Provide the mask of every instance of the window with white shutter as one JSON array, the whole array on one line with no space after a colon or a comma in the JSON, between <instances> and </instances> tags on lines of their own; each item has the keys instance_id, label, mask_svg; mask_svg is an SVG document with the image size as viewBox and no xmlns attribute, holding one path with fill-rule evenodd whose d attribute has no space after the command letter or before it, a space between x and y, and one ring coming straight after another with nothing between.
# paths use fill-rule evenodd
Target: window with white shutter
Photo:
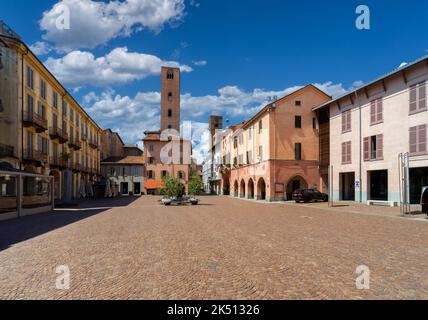
<instances>
[{"instance_id":1,"label":"window with white shutter","mask_svg":"<svg viewBox=\"0 0 428 320\"><path fill-rule=\"evenodd\" d=\"M363 151L364 161L370 161L383 160L384 158L384 150L383 134L367 137L365 137L363 141Z\"/></svg>"},{"instance_id":2,"label":"window with white shutter","mask_svg":"<svg viewBox=\"0 0 428 320\"><path fill-rule=\"evenodd\" d=\"M425 81L414 85L410 87L410 104L409 111L411 114L414 113L428 109L427 108L427 98L426 87L426 83Z\"/></svg>"}]
</instances>

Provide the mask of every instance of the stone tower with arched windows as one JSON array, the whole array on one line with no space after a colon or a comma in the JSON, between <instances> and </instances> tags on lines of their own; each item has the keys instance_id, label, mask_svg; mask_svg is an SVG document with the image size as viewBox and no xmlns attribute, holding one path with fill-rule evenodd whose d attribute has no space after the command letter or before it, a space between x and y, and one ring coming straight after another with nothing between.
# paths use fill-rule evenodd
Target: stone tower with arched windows
<instances>
[{"instance_id":1,"label":"stone tower with arched windows","mask_svg":"<svg viewBox=\"0 0 428 320\"><path fill-rule=\"evenodd\" d=\"M178 68L162 67L161 77L162 79L161 111L161 131L169 129L173 129L180 133L180 69Z\"/></svg>"}]
</instances>

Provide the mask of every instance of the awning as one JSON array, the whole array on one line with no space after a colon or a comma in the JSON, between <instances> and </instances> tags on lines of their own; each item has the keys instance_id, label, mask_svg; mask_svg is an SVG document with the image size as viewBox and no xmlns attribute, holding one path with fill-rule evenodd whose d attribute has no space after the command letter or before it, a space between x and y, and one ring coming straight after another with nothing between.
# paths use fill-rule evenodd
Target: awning
<instances>
[{"instance_id":1,"label":"awning","mask_svg":"<svg viewBox=\"0 0 428 320\"><path fill-rule=\"evenodd\" d=\"M164 186L163 181L159 180L149 180L144 182L144 188L147 190L156 189L160 189L164 188Z\"/></svg>"}]
</instances>

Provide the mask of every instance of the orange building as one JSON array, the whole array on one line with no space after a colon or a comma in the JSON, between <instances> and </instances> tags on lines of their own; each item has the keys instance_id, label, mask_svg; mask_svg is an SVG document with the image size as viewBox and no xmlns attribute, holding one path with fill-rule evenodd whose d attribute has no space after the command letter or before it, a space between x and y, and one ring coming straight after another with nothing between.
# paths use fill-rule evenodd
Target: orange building
<instances>
[{"instance_id":1,"label":"orange building","mask_svg":"<svg viewBox=\"0 0 428 320\"><path fill-rule=\"evenodd\" d=\"M223 163L229 164L230 171L228 175L227 166L222 168L227 179L223 179L223 190L227 190L230 185L230 194L236 197L272 201L285 200L290 199L293 191L300 188L314 187L322 190L326 189L327 181L321 181L319 170L319 132L316 114L311 110L316 106L331 100L331 97L312 85L308 85L266 106L251 119L227 132L223 140Z\"/></svg>"}]
</instances>

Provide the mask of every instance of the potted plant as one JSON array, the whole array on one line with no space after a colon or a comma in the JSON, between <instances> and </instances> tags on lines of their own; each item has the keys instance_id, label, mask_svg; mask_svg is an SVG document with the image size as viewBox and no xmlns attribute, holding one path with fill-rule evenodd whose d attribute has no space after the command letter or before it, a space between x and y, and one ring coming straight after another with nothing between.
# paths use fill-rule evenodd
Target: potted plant
<instances>
[{"instance_id":1,"label":"potted plant","mask_svg":"<svg viewBox=\"0 0 428 320\"><path fill-rule=\"evenodd\" d=\"M189 200L192 205L196 205L200 202L199 201L196 197L198 195L202 192L203 188L203 183L201 177L197 176L193 176L190 178L189 185L189 192L190 200Z\"/></svg>"},{"instance_id":2,"label":"potted plant","mask_svg":"<svg viewBox=\"0 0 428 320\"><path fill-rule=\"evenodd\" d=\"M164 187L161 191L161 194L165 196L163 200L161 200L164 205L179 204L181 204L184 193L184 186L178 178L168 177L164 177L163 179L163 183Z\"/></svg>"}]
</instances>

